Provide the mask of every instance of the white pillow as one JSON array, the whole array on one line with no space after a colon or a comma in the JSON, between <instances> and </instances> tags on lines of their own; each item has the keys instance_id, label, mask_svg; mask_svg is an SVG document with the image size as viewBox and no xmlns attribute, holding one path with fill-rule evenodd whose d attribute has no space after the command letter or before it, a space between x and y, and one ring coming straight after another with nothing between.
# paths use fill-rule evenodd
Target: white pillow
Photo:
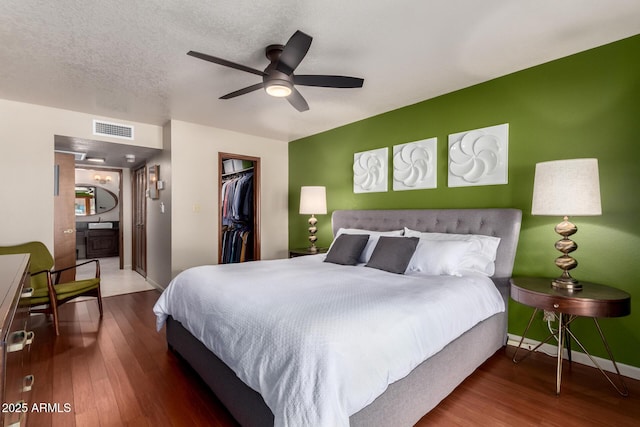
<instances>
[{"instance_id":1,"label":"white pillow","mask_svg":"<svg viewBox=\"0 0 640 427\"><path fill-rule=\"evenodd\" d=\"M360 229L339 228L334 239L338 237L341 234L368 234L369 238L368 242L362 252L358 261L360 263L367 263L369 260L375 248L377 243L380 236L402 236L404 231L402 230L385 231L385 232L376 231Z\"/></svg>"},{"instance_id":2,"label":"white pillow","mask_svg":"<svg viewBox=\"0 0 640 427\"><path fill-rule=\"evenodd\" d=\"M463 256L472 249L473 242L462 240L434 240L420 239L415 251L406 270L406 274L443 275L461 275L459 270Z\"/></svg>"},{"instance_id":3,"label":"white pillow","mask_svg":"<svg viewBox=\"0 0 640 427\"><path fill-rule=\"evenodd\" d=\"M421 240L440 241L444 240L455 241L467 241L473 243L467 250L461 260L456 272L460 273L467 270L491 276L495 273L495 261L498 246L500 242L500 238L492 236L469 234L435 233L421 232L409 229L404 227L404 235L410 237L420 237Z\"/></svg>"}]
</instances>

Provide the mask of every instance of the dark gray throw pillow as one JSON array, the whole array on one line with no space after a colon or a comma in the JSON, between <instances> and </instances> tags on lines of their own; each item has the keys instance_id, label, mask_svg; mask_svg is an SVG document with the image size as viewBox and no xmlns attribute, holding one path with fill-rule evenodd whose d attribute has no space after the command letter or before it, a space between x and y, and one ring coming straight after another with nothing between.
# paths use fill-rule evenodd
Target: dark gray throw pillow
<instances>
[{"instance_id":1,"label":"dark gray throw pillow","mask_svg":"<svg viewBox=\"0 0 640 427\"><path fill-rule=\"evenodd\" d=\"M353 265L357 264L359 258L367 243L369 238L369 234L341 234L336 239L332 245L324 261L344 265Z\"/></svg>"},{"instance_id":2,"label":"dark gray throw pillow","mask_svg":"<svg viewBox=\"0 0 640 427\"><path fill-rule=\"evenodd\" d=\"M407 268L419 242L419 238L415 237L391 237L381 236L379 239L370 259L366 266L398 274L403 274Z\"/></svg>"}]
</instances>

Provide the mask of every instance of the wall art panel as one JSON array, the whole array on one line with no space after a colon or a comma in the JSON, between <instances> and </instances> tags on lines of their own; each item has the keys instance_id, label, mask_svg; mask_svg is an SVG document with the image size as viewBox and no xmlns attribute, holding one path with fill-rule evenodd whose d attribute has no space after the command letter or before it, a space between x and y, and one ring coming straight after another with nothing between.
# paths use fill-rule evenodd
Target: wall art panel
<instances>
[{"instance_id":1,"label":"wall art panel","mask_svg":"<svg viewBox=\"0 0 640 427\"><path fill-rule=\"evenodd\" d=\"M388 190L387 168L388 162L388 148L384 148L367 151L354 154L353 173L353 185L354 193L385 192Z\"/></svg>"},{"instance_id":2,"label":"wall art panel","mask_svg":"<svg viewBox=\"0 0 640 427\"><path fill-rule=\"evenodd\" d=\"M507 184L508 180L508 123L459 133L449 135L448 146L449 150L448 179L448 186L453 187Z\"/></svg>"},{"instance_id":3,"label":"wall art panel","mask_svg":"<svg viewBox=\"0 0 640 427\"><path fill-rule=\"evenodd\" d=\"M437 188L437 175L436 171L437 161L437 138L434 138L393 146L393 190L397 191L408 190L433 188Z\"/></svg>"}]
</instances>

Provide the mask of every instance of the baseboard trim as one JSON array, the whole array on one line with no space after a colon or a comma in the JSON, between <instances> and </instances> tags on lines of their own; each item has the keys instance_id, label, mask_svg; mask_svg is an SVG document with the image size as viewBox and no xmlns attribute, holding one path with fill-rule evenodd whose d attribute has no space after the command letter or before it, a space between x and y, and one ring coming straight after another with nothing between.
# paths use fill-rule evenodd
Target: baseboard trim
<instances>
[{"instance_id":1,"label":"baseboard trim","mask_svg":"<svg viewBox=\"0 0 640 427\"><path fill-rule=\"evenodd\" d=\"M633 379L640 380L640 368L618 362L616 362L622 375ZM593 367L595 366L586 354L572 349L572 361L578 363ZM598 363L604 371L616 373L613 363L609 360L595 356L592 356ZM545 343L538 348L537 351L555 357L557 354L557 346ZM524 349L531 350L541 343L531 339L525 338L522 345ZM507 345L517 347L522 337L512 334L508 334L508 340ZM563 349L563 358L568 359L567 350Z\"/></svg>"},{"instance_id":2,"label":"baseboard trim","mask_svg":"<svg viewBox=\"0 0 640 427\"><path fill-rule=\"evenodd\" d=\"M158 283L147 277L146 280L148 284L149 284L161 292L164 291L165 287L162 286Z\"/></svg>"}]
</instances>

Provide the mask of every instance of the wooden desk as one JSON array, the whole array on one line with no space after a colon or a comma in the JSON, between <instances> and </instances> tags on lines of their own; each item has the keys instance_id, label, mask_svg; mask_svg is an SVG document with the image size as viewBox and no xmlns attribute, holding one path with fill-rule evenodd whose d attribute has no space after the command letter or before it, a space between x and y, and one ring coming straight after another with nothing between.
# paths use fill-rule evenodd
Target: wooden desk
<instances>
[{"instance_id":1,"label":"wooden desk","mask_svg":"<svg viewBox=\"0 0 640 427\"><path fill-rule=\"evenodd\" d=\"M2 407L2 414L0 414L0 426L23 426L27 424L27 417L30 406L31 394L34 378L31 372L29 351L33 336L33 332L27 331L29 316L29 306L20 306L20 297L29 296L32 290L28 288L30 281L29 270L30 256L26 254L0 255L0 392Z\"/></svg>"},{"instance_id":2,"label":"wooden desk","mask_svg":"<svg viewBox=\"0 0 640 427\"><path fill-rule=\"evenodd\" d=\"M515 277L510 280L511 286L511 296L515 301L535 308L513 357L514 363L518 363L527 357L529 353L521 359L517 359L518 352L537 312L541 310L554 313L558 324L557 332L553 332L530 352L534 351L554 337L558 342L557 359L556 394L560 393L562 369L562 351L566 343L569 361L571 363L571 338L575 341L612 385L621 395L627 396L628 392L609 346L597 320L598 317L621 317L631 314L630 295L624 291L608 286L580 281L584 289L576 291L558 289L551 286L551 279L527 277ZM610 358L615 368L621 387L618 387L576 337L570 329L570 324L578 317L588 317L592 318Z\"/></svg>"}]
</instances>

